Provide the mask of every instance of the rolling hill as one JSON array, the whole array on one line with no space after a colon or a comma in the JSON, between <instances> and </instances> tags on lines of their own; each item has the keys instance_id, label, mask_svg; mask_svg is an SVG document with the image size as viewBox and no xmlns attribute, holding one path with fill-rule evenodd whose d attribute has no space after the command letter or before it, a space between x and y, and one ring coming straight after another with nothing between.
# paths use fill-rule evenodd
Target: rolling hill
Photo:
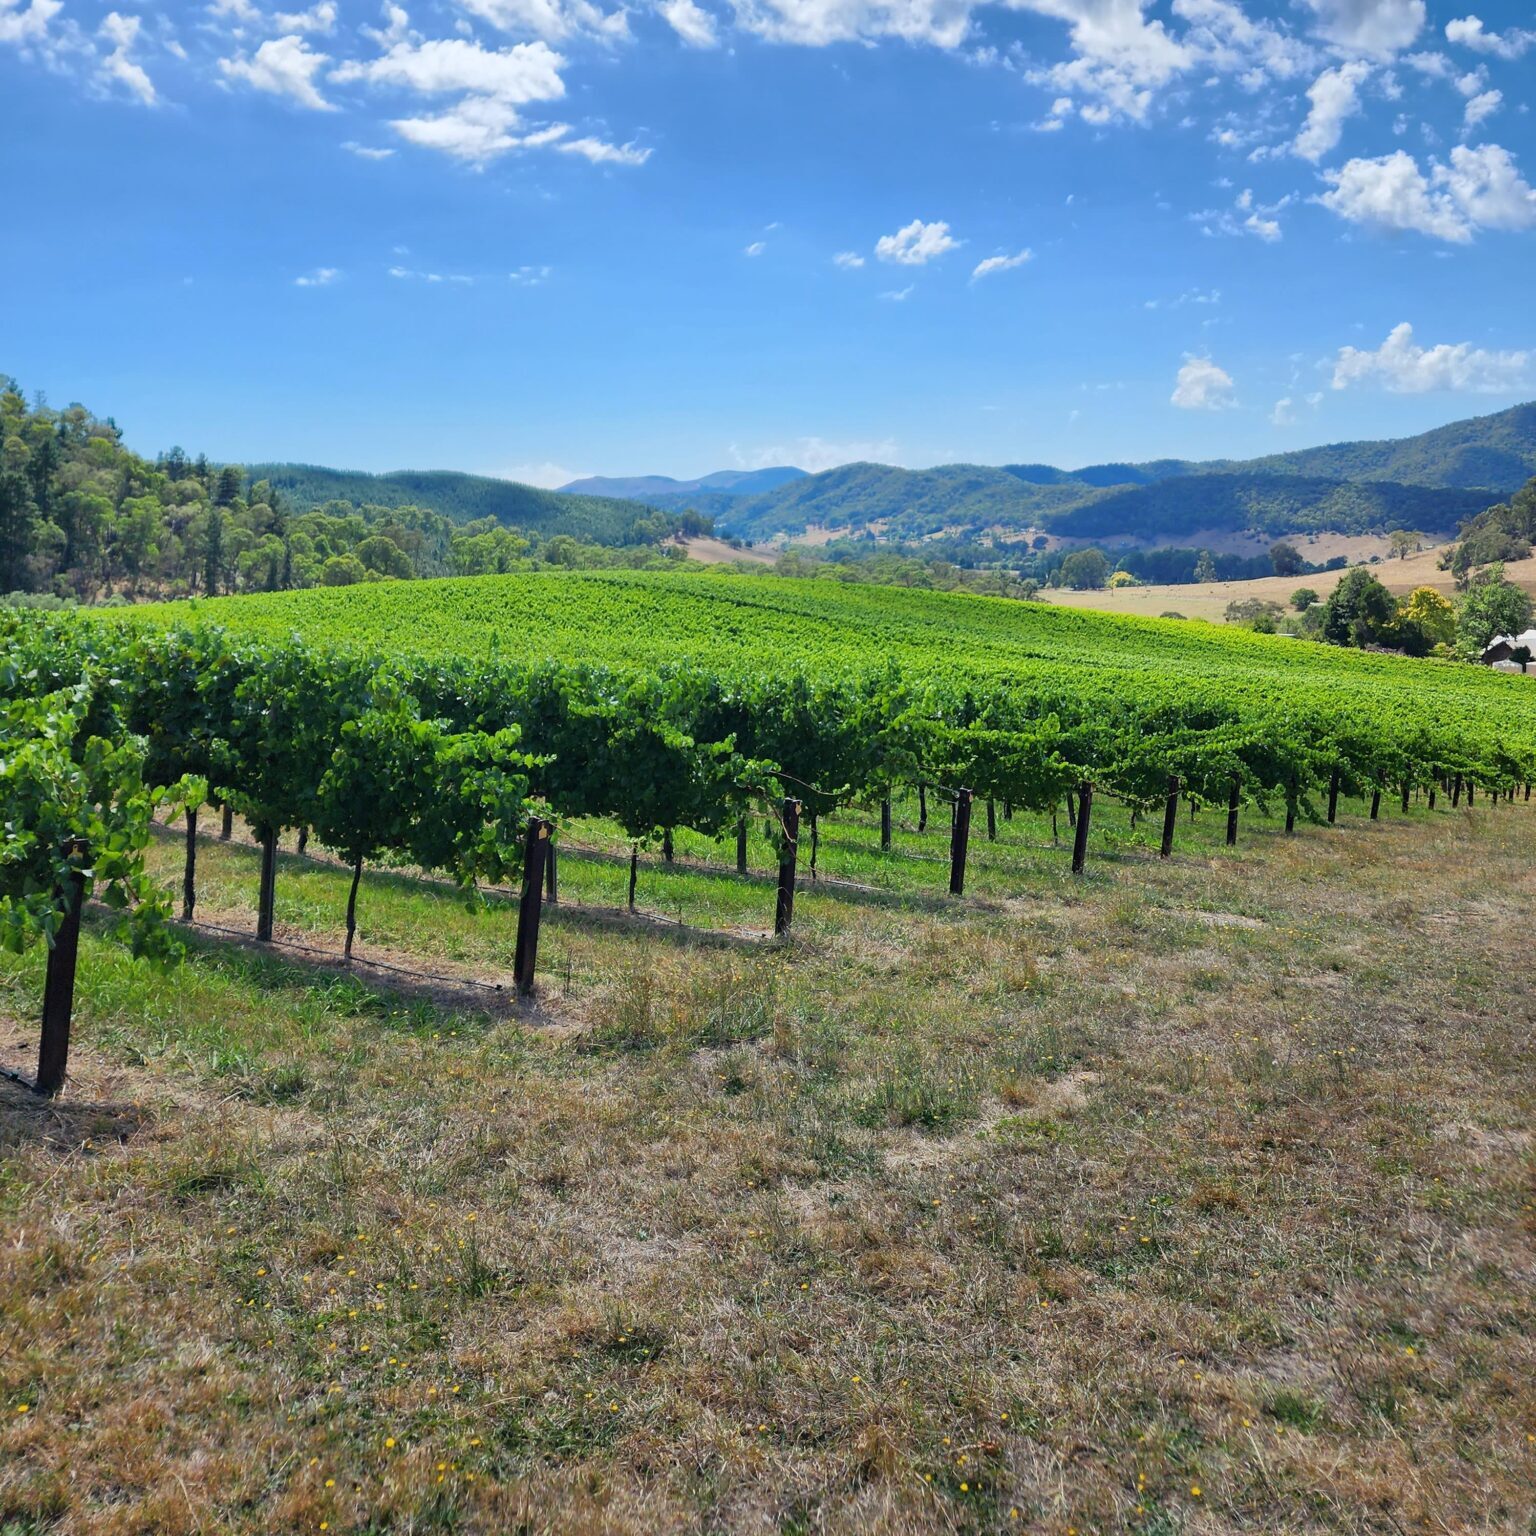
<instances>
[{"instance_id":1,"label":"rolling hill","mask_svg":"<svg viewBox=\"0 0 1536 1536\"><path fill-rule=\"evenodd\" d=\"M1486 417L1459 421L1407 439L1339 443L1245 461L1159 460L1141 464L1099 464L1070 471L1039 464L988 466L953 464L918 471L871 463L854 463L809 476L782 471L789 479L756 493L742 482L722 491L719 475L685 484L661 479L577 482L573 489L625 486L638 499L676 511L689 506L713 516L723 532L751 540L799 534L812 527L872 531L885 538L918 538L942 531L1043 532L1063 539L1158 545L1205 534L1250 532L1267 537L1323 531L1357 534L1403 526L1450 537L1465 522L1536 475L1536 405L1535 401Z\"/></svg>"},{"instance_id":2,"label":"rolling hill","mask_svg":"<svg viewBox=\"0 0 1536 1536\"><path fill-rule=\"evenodd\" d=\"M435 511L461 524L488 517L508 526L552 536L565 534L590 542L615 545L641 541L639 532L657 511L647 503L608 496L563 494L503 479L451 471L404 471L376 474L289 463L247 465L252 481L266 480L286 497L291 511L303 512L336 500L383 507L417 506ZM644 536L655 536L653 527Z\"/></svg>"}]
</instances>

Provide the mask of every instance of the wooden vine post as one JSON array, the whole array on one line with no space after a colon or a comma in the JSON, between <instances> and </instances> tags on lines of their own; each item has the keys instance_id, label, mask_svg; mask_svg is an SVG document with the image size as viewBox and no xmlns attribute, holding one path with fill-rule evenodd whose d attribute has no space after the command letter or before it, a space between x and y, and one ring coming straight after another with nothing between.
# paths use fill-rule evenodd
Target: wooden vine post
<instances>
[{"instance_id":1,"label":"wooden vine post","mask_svg":"<svg viewBox=\"0 0 1536 1536\"><path fill-rule=\"evenodd\" d=\"M988 798L986 802L988 840L995 842L997 834L996 808L994 799Z\"/></svg>"},{"instance_id":2,"label":"wooden vine post","mask_svg":"<svg viewBox=\"0 0 1536 1536\"><path fill-rule=\"evenodd\" d=\"M525 837L523 878L514 961L514 977L518 993L524 997L531 995L534 986L542 904L542 896L551 845L550 840L553 824L543 818L531 817Z\"/></svg>"},{"instance_id":3,"label":"wooden vine post","mask_svg":"<svg viewBox=\"0 0 1536 1536\"><path fill-rule=\"evenodd\" d=\"M1176 826L1179 799L1182 787L1180 779L1177 775L1169 774L1167 784L1167 793L1160 856L1164 859L1170 858L1172 853Z\"/></svg>"},{"instance_id":4,"label":"wooden vine post","mask_svg":"<svg viewBox=\"0 0 1536 1536\"><path fill-rule=\"evenodd\" d=\"M919 800L919 822L918 829L920 833L926 830L927 822L927 811L926 784L920 782L918 786Z\"/></svg>"},{"instance_id":5,"label":"wooden vine post","mask_svg":"<svg viewBox=\"0 0 1536 1536\"><path fill-rule=\"evenodd\" d=\"M782 804L781 818L782 836L775 918L775 935L782 936L788 933L792 925L795 888L797 850L799 833L800 801L786 797Z\"/></svg>"},{"instance_id":6,"label":"wooden vine post","mask_svg":"<svg viewBox=\"0 0 1536 1536\"><path fill-rule=\"evenodd\" d=\"M1293 776L1288 783L1286 793L1286 812L1285 831L1287 835L1294 835L1297 816L1299 792L1296 778Z\"/></svg>"},{"instance_id":7,"label":"wooden vine post","mask_svg":"<svg viewBox=\"0 0 1536 1536\"><path fill-rule=\"evenodd\" d=\"M746 875L748 871L748 826L747 819L745 814L738 819L736 831L736 867L738 875Z\"/></svg>"},{"instance_id":8,"label":"wooden vine post","mask_svg":"<svg viewBox=\"0 0 1536 1536\"><path fill-rule=\"evenodd\" d=\"M60 893L64 898L64 913L49 951L46 966L39 1057L34 1089L38 1094L53 1097L63 1088L67 1067L79 938L85 879L78 867L71 867ZM88 849L83 842L66 845L65 855L75 861L84 860Z\"/></svg>"},{"instance_id":9,"label":"wooden vine post","mask_svg":"<svg viewBox=\"0 0 1536 1536\"><path fill-rule=\"evenodd\" d=\"M1079 787L1072 864L1072 873L1083 874L1085 866L1092 805L1093 787L1090 781L1083 781ZM1069 793L1067 800L1070 813L1073 799Z\"/></svg>"},{"instance_id":10,"label":"wooden vine post","mask_svg":"<svg viewBox=\"0 0 1536 1536\"><path fill-rule=\"evenodd\" d=\"M196 834L198 814L196 808L190 807L185 810L185 856L183 884L182 922L193 922L196 897L195 876L197 844Z\"/></svg>"},{"instance_id":11,"label":"wooden vine post","mask_svg":"<svg viewBox=\"0 0 1536 1536\"><path fill-rule=\"evenodd\" d=\"M228 841L232 838L233 822L233 810L227 803L222 806L221 830L219 835L221 841Z\"/></svg>"},{"instance_id":12,"label":"wooden vine post","mask_svg":"<svg viewBox=\"0 0 1536 1536\"><path fill-rule=\"evenodd\" d=\"M892 843L892 807L891 798L888 793L881 799L881 849L885 852L891 851Z\"/></svg>"},{"instance_id":13,"label":"wooden vine post","mask_svg":"<svg viewBox=\"0 0 1536 1536\"><path fill-rule=\"evenodd\" d=\"M1336 764L1331 772L1329 786L1328 814L1327 818L1330 825L1336 824L1338 800L1341 783L1341 770Z\"/></svg>"},{"instance_id":14,"label":"wooden vine post","mask_svg":"<svg viewBox=\"0 0 1536 1536\"><path fill-rule=\"evenodd\" d=\"M1226 844L1230 847L1236 845L1237 841L1239 813L1241 793L1241 781L1239 775L1233 774L1229 797L1226 836Z\"/></svg>"},{"instance_id":15,"label":"wooden vine post","mask_svg":"<svg viewBox=\"0 0 1536 1536\"><path fill-rule=\"evenodd\" d=\"M959 896L963 894L971 816L974 793L968 789L961 788L956 793L952 826L950 883L949 888L952 895Z\"/></svg>"},{"instance_id":16,"label":"wooden vine post","mask_svg":"<svg viewBox=\"0 0 1536 1536\"><path fill-rule=\"evenodd\" d=\"M1373 788L1369 814L1370 820L1375 821L1379 819L1381 796L1381 790L1379 784Z\"/></svg>"},{"instance_id":17,"label":"wooden vine post","mask_svg":"<svg viewBox=\"0 0 1536 1536\"><path fill-rule=\"evenodd\" d=\"M268 825L259 829L261 856L256 939L264 943L270 943L273 937L275 902L275 886L277 855L277 829Z\"/></svg>"}]
</instances>

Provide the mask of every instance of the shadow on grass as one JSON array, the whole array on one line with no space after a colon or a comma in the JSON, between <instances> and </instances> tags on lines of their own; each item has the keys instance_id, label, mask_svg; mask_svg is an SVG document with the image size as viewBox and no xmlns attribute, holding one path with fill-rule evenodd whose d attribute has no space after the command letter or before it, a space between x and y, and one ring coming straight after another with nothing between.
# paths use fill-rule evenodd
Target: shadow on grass
<instances>
[{"instance_id":1,"label":"shadow on grass","mask_svg":"<svg viewBox=\"0 0 1536 1536\"><path fill-rule=\"evenodd\" d=\"M38 1145L61 1152L125 1142L154 1122L153 1113L142 1106L124 1103L95 1104L61 1099L46 1099L9 1080L0 1078L0 1156L25 1145Z\"/></svg>"}]
</instances>

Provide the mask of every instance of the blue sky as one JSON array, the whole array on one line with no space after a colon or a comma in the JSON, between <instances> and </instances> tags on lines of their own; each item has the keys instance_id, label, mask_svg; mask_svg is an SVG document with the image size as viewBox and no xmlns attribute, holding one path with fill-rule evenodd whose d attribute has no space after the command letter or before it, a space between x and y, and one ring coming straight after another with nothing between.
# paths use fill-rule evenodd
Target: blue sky
<instances>
[{"instance_id":1,"label":"blue sky","mask_svg":"<svg viewBox=\"0 0 1536 1536\"><path fill-rule=\"evenodd\" d=\"M141 452L179 445L221 460L298 459L359 468L454 467L554 484L581 473L673 473L793 461L813 470L860 457L907 464L1244 456L1345 438L1404 434L1536 396L1535 14L1530 5L1351 0L1239 5L1231 0L632 0L159 0L0 0L0 96L9 130L7 225L0 247L0 367L27 387L116 416Z\"/></svg>"}]
</instances>

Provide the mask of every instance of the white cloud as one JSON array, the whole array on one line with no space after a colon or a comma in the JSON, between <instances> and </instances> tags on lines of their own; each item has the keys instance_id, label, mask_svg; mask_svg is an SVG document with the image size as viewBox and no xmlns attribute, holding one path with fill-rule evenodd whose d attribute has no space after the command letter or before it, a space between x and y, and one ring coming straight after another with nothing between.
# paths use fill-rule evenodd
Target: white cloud
<instances>
[{"instance_id":1,"label":"white cloud","mask_svg":"<svg viewBox=\"0 0 1536 1536\"><path fill-rule=\"evenodd\" d=\"M1204 290L1195 288L1186 291L1171 299L1154 298L1144 302L1143 308L1153 311L1163 309L1173 310L1182 308L1187 305L1208 306L1220 305L1221 299L1220 289Z\"/></svg>"},{"instance_id":2,"label":"white cloud","mask_svg":"<svg viewBox=\"0 0 1536 1536\"><path fill-rule=\"evenodd\" d=\"M817 436L807 436L788 442L745 451L732 444L729 455L739 468L754 469L793 465L812 473L856 462L898 464L902 462L895 439L830 441Z\"/></svg>"},{"instance_id":3,"label":"white cloud","mask_svg":"<svg viewBox=\"0 0 1536 1536\"><path fill-rule=\"evenodd\" d=\"M1232 0L1173 0L1172 13L1189 25L1184 40L1202 64L1222 73L1239 75L1246 89L1257 89L1265 77L1292 79L1316 67L1319 61L1316 49L1267 20L1254 21Z\"/></svg>"},{"instance_id":4,"label":"white cloud","mask_svg":"<svg viewBox=\"0 0 1536 1536\"><path fill-rule=\"evenodd\" d=\"M509 282L519 286L540 286L547 281L552 274L552 268L547 265L523 265L508 274Z\"/></svg>"},{"instance_id":5,"label":"white cloud","mask_svg":"<svg viewBox=\"0 0 1536 1536\"><path fill-rule=\"evenodd\" d=\"M320 267L295 279L294 285L303 288L325 287L333 284L341 275L339 269L327 267Z\"/></svg>"},{"instance_id":6,"label":"white cloud","mask_svg":"<svg viewBox=\"0 0 1536 1536\"><path fill-rule=\"evenodd\" d=\"M1447 22L1444 31L1447 40L1478 52L1493 55L1506 60L1518 59L1536 40L1536 32L1514 27L1501 34L1486 30L1482 21L1475 14Z\"/></svg>"},{"instance_id":7,"label":"white cloud","mask_svg":"<svg viewBox=\"0 0 1536 1536\"><path fill-rule=\"evenodd\" d=\"M851 270L862 268L865 264L865 258L857 253L849 251L843 251L835 254L832 259L835 265L846 270Z\"/></svg>"},{"instance_id":8,"label":"white cloud","mask_svg":"<svg viewBox=\"0 0 1536 1536\"><path fill-rule=\"evenodd\" d=\"M1414 344L1412 326L1406 322L1396 325L1379 349L1369 351L1347 346L1340 349L1334 368L1332 387L1339 391L1355 384L1377 382L1393 393L1422 393L1432 391L1453 391L1495 393L1524 389L1532 354L1525 351L1491 351L1474 347L1471 343L1441 344L1427 349Z\"/></svg>"},{"instance_id":9,"label":"white cloud","mask_svg":"<svg viewBox=\"0 0 1536 1536\"><path fill-rule=\"evenodd\" d=\"M341 147L348 152L360 158L377 161L393 157L396 152L391 148L376 147L364 145L355 141L345 141Z\"/></svg>"},{"instance_id":10,"label":"white cloud","mask_svg":"<svg viewBox=\"0 0 1536 1536\"><path fill-rule=\"evenodd\" d=\"M1388 56L1408 47L1422 31L1426 17L1425 0L1304 0L1317 17L1316 32L1326 40L1351 51L1379 57Z\"/></svg>"},{"instance_id":11,"label":"white cloud","mask_svg":"<svg viewBox=\"0 0 1536 1536\"><path fill-rule=\"evenodd\" d=\"M431 285L473 286L476 280L472 276L460 274L445 274L428 271L419 271L396 265L388 268L388 275L394 279L404 281L417 281Z\"/></svg>"},{"instance_id":12,"label":"white cloud","mask_svg":"<svg viewBox=\"0 0 1536 1536\"><path fill-rule=\"evenodd\" d=\"M749 257L757 257L764 253L766 249L766 243L762 241L754 241L744 248L744 254Z\"/></svg>"},{"instance_id":13,"label":"white cloud","mask_svg":"<svg viewBox=\"0 0 1536 1536\"><path fill-rule=\"evenodd\" d=\"M510 131L520 123L515 108L493 97L469 96L441 114L391 120L390 126L410 143L479 165L519 146L522 138Z\"/></svg>"},{"instance_id":14,"label":"white cloud","mask_svg":"<svg viewBox=\"0 0 1536 1536\"><path fill-rule=\"evenodd\" d=\"M333 105L324 99L314 83L314 76L329 62L328 55L310 51L301 37L290 35L264 42L249 59L242 55L219 61L219 69L229 79L242 80L256 89L289 98L313 110L334 110Z\"/></svg>"},{"instance_id":15,"label":"white cloud","mask_svg":"<svg viewBox=\"0 0 1536 1536\"><path fill-rule=\"evenodd\" d=\"M285 32L316 33L329 34L335 30L338 13L334 0L322 0L305 11L296 13L277 12L272 18L272 24L278 30Z\"/></svg>"},{"instance_id":16,"label":"white cloud","mask_svg":"<svg viewBox=\"0 0 1536 1536\"><path fill-rule=\"evenodd\" d=\"M1473 149L1458 145L1450 151L1449 164L1432 161L1427 176L1412 156L1402 150L1374 159L1353 159L1339 170L1322 173L1331 186L1318 200L1348 221L1391 231L1414 231L1454 243L1468 243L1480 229L1524 229L1536 224L1536 193L1522 178L1509 152L1496 144Z\"/></svg>"},{"instance_id":17,"label":"white cloud","mask_svg":"<svg viewBox=\"0 0 1536 1536\"><path fill-rule=\"evenodd\" d=\"M716 47L719 41L716 21L713 15L691 0L663 0L657 9L681 40L691 47L704 49Z\"/></svg>"},{"instance_id":18,"label":"white cloud","mask_svg":"<svg viewBox=\"0 0 1536 1536\"><path fill-rule=\"evenodd\" d=\"M954 50L967 38L974 0L732 0L738 25L773 42L817 46L894 37Z\"/></svg>"},{"instance_id":19,"label":"white cloud","mask_svg":"<svg viewBox=\"0 0 1536 1536\"><path fill-rule=\"evenodd\" d=\"M1308 116L1292 147L1295 154L1316 163L1339 143L1344 121L1361 110L1358 88L1371 74L1372 66L1358 59L1324 71L1309 88L1307 94L1311 104Z\"/></svg>"},{"instance_id":20,"label":"white cloud","mask_svg":"<svg viewBox=\"0 0 1536 1536\"><path fill-rule=\"evenodd\" d=\"M1187 410L1221 410L1236 405L1234 382L1229 374L1208 357L1189 356L1180 368L1170 402L1176 407Z\"/></svg>"},{"instance_id":21,"label":"white cloud","mask_svg":"<svg viewBox=\"0 0 1536 1536\"><path fill-rule=\"evenodd\" d=\"M390 0L385 0L382 9L385 21L383 28L365 26L360 29L362 33L382 49L388 49L398 42L405 40L409 32L409 16L402 6Z\"/></svg>"},{"instance_id":22,"label":"white cloud","mask_svg":"<svg viewBox=\"0 0 1536 1536\"><path fill-rule=\"evenodd\" d=\"M972 281L999 272L1010 270L1023 265L1034 258L1032 250L1026 248L1013 255L998 255L986 258L977 264L972 273Z\"/></svg>"},{"instance_id":23,"label":"white cloud","mask_svg":"<svg viewBox=\"0 0 1536 1536\"><path fill-rule=\"evenodd\" d=\"M331 76L339 82L362 81L370 84L408 89L424 95L463 92L512 104L558 99L566 93L560 72L566 60L542 41L516 44L503 49L488 49L465 39L438 39L419 42L400 41L374 60L345 62Z\"/></svg>"},{"instance_id":24,"label":"white cloud","mask_svg":"<svg viewBox=\"0 0 1536 1536\"><path fill-rule=\"evenodd\" d=\"M1295 424L1296 420L1293 408L1293 401L1289 396L1276 401L1270 415L1271 424L1277 427L1288 427Z\"/></svg>"},{"instance_id":25,"label":"white cloud","mask_svg":"<svg viewBox=\"0 0 1536 1536\"><path fill-rule=\"evenodd\" d=\"M576 471L552 462L517 464L504 471L502 477L523 484L549 489L557 489L574 481L589 477L587 471Z\"/></svg>"},{"instance_id":26,"label":"white cloud","mask_svg":"<svg viewBox=\"0 0 1536 1536\"><path fill-rule=\"evenodd\" d=\"M900 290L889 290L881 292L878 296L881 300L896 303L904 303L912 294L915 290L915 284L910 284Z\"/></svg>"},{"instance_id":27,"label":"white cloud","mask_svg":"<svg viewBox=\"0 0 1536 1536\"><path fill-rule=\"evenodd\" d=\"M102 76L121 85L143 105L154 106L158 101L156 89L147 73L131 56L140 32L141 20L138 16L124 16L113 10L104 18L98 34L112 45L112 50L102 62L100 72Z\"/></svg>"},{"instance_id":28,"label":"white cloud","mask_svg":"<svg viewBox=\"0 0 1536 1536\"><path fill-rule=\"evenodd\" d=\"M554 147L561 152L582 156L594 164L608 164L626 166L643 166L653 153L651 147L639 147L634 144L616 145L589 136L559 143Z\"/></svg>"},{"instance_id":29,"label":"white cloud","mask_svg":"<svg viewBox=\"0 0 1536 1536\"><path fill-rule=\"evenodd\" d=\"M1258 204L1251 188L1245 188L1237 195L1232 210L1206 209L1190 215L1191 220L1201 225L1202 233L1208 237L1224 236L1231 237L1253 236L1267 243L1275 243L1283 238L1282 227L1274 215L1286 208L1292 201L1291 195L1286 195L1273 204Z\"/></svg>"},{"instance_id":30,"label":"white cloud","mask_svg":"<svg viewBox=\"0 0 1536 1536\"><path fill-rule=\"evenodd\" d=\"M925 223L919 219L915 219L895 234L881 237L875 247L876 256L883 261L904 265L923 265L958 247L960 242L951 237L948 223L943 221Z\"/></svg>"},{"instance_id":31,"label":"white cloud","mask_svg":"<svg viewBox=\"0 0 1536 1536\"><path fill-rule=\"evenodd\" d=\"M554 43L574 37L588 36L610 42L619 41L629 36L627 15L623 8L607 14L589 0L457 0L463 9L506 32L532 35Z\"/></svg>"},{"instance_id":32,"label":"white cloud","mask_svg":"<svg viewBox=\"0 0 1536 1536\"><path fill-rule=\"evenodd\" d=\"M1468 134L1499 109L1503 101L1502 93L1496 89L1490 89L1478 93L1467 100L1464 111L1463 132Z\"/></svg>"}]
</instances>

